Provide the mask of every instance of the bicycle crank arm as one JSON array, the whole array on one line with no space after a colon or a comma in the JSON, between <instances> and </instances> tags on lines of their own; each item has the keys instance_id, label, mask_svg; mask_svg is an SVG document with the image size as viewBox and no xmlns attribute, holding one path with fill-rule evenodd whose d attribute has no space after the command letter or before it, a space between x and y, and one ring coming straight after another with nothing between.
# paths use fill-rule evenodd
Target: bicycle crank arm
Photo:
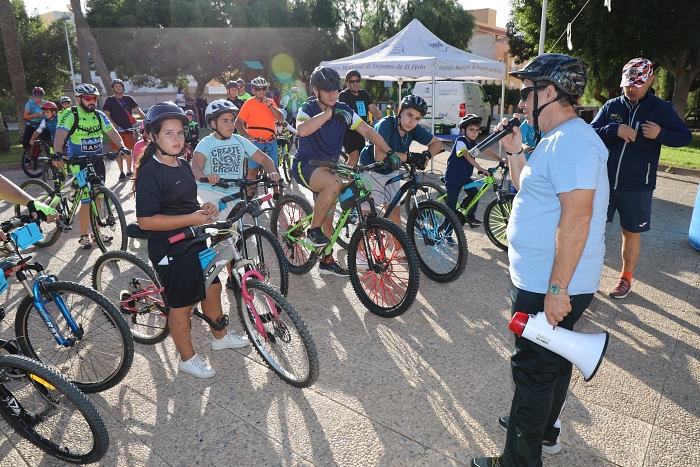
<instances>
[{"instance_id":1,"label":"bicycle crank arm","mask_svg":"<svg viewBox=\"0 0 700 467\"><path fill-rule=\"evenodd\" d=\"M228 315L223 314L216 319L216 323L202 313L197 309L193 313L194 315L199 317L212 327L215 331L223 331L227 326L229 322L229 318Z\"/></svg>"}]
</instances>

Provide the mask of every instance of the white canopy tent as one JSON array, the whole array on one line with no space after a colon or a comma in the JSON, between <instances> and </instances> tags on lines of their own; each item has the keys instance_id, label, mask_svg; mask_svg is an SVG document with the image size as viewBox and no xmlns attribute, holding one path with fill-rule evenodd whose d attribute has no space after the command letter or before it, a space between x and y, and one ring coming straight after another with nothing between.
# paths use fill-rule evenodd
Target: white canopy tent
<instances>
[{"instance_id":1,"label":"white canopy tent","mask_svg":"<svg viewBox=\"0 0 700 467\"><path fill-rule=\"evenodd\" d=\"M399 97L403 81L423 81L432 80L433 84L432 96L435 95L434 82L439 79L464 80L502 80L501 113L502 119L505 96L506 67L504 63L488 59L471 54L446 44L431 32L418 19L413 19L408 25L393 37L370 49L348 57L330 61L321 62L321 66L326 66L336 69L342 77L348 70L357 69L362 75L363 79L369 79L387 81L399 81ZM434 128L434 112L430 112L433 118L431 129Z\"/></svg>"}]
</instances>

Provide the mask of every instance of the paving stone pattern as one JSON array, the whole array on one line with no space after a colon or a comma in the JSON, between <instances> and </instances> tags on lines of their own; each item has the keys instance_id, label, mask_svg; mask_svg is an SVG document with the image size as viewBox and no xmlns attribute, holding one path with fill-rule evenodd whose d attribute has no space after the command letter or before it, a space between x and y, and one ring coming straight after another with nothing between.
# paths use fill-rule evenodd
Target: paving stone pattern
<instances>
[{"instance_id":1,"label":"paving stone pattern","mask_svg":"<svg viewBox=\"0 0 700 467\"><path fill-rule=\"evenodd\" d=\"M290 275L290 299L307 324L318 349L321 373L315 386L301 391L285 384L267 369L253 350L212 352L208 346L209 333L200 320L193 321L194 348L219 371L215 379L201 380L177 372L177 354L170 338L154 346L137 345L132 369L123 382L109 391L88 396L96 403L108 427L111 444L102 466L465 466L474 455L496 455L506 439L496 420L509 411L513 388L509 363L514 338L507 328L510 315L508 255L491 244L482 230L466 230L470 256L465 274L452 284L437 284L422 276L417 301L407 313L394 319L382 319L366 311L355 296L349 280L319 275L317 268L303 276ZM620 269L621 235L617 224L608 225L606 232L607 251L601 287L576 330L592 333L608 330L611 335L606 357L596 377L587 384L576 369L563 417L563 452L542 458L544 466L608 466L643 467L700 465L700 254L688 245L688 230L698 179L660 173L653 206L652 229L642 237L644 243L631 294L624 300L613 300L606 296ZM90 270L100 251L77 250L78 231L72 231L51 248L34 252L34 257L60 278L90 285ZM62 464L33 447L0 421L0 466L53 466ZM12 279L1 301L9 315L0 325L1 337L13 336L15 309L25 291ZM128 221L136 221L130 183L118 183L116 165L110 167L108 182L122 201ZM231 329L242 332L235 305L231 309ZM6 170L4 174L19 183L25 179L21 170ZM129 248L146 259L144 247L132 242ZM447 153L437 157L435 169L444 170ZM0 220L12 215L6 204L0 205ZM335 253L342 262L346 253L341 249ZM228 293L224 309L234 297ZM489 200L480 203L480 214Z\"/></svg>"}]
</instances>

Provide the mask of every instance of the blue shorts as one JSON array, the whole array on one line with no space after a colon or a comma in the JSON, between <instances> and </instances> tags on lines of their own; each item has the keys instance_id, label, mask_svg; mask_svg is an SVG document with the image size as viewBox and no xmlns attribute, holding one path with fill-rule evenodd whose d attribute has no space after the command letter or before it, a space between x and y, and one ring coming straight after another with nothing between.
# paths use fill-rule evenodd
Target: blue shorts
<instances>
[{"instance_id":1,"label":"blue shorts","mask_svg":"<svg viewBox=\"0 0 700 467\"><path fill-rule=\"evenodd\" d=\"M620 224L623 229L629 232L636 233L647 232L650 228L650 220L652 208L652 203L653 191L627 191L611 190L610 194L607 218L607 222L612 222L615 212L618 211L620 215Z\"/></svg>"},{"instance_id":2,"label":"blue shorts","mask_svg":"<svg viewBox=\"0 0 700 467\"><path fill-rule=\"evenodd\" d=\"M302 161L298 159L294 158L292 161L292 175L295 180L303 186L311 190L309 183L311 176L315 170L320 167L315 166L311 166L308 161Z\"/></svg>"},{"instance_id":3,"label":"blue shorts","mask_svg":"<svg viewBox=\"0 0 700 467\"><path fill-rule=\"evenodd\" d=\"M264 143L253 142L254 145L263 152L267 154L273 161L276 166L278 165L278 148L277 143L278 142L274 141L270 143L262 142ZM251 158L248 158L248 169L254 169L261 166Z\"/></svg>"}]
</instances>

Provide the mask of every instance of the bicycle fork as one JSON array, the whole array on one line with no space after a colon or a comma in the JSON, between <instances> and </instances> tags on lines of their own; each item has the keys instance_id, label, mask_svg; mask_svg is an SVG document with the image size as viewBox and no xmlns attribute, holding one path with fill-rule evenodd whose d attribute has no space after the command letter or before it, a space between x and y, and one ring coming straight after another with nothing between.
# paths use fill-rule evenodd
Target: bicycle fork
<instances>
[{"instance_id":1,"label":"bicycle fork","mask_svg":"<svg viewBox=\"0 0 700 467\"><path fill-rule=\"evenodd\" d=\"M269 315L269 313L264 313L262 317L257 311L253 303L254 296L248 291L247 284L248 278L253 277L263 282L264 278L260 272L256 270L250 270L245 272L241 280L241 293L247 308L254 318L256 328L258 332L266 341L270 341L271 337L264 328L263 324L271 320L264 315ZM265 300L268 308L272 316L273 321L278 322L279 316L275 305L269 297L265 295Z\"/></svg>"}]
</instances>

